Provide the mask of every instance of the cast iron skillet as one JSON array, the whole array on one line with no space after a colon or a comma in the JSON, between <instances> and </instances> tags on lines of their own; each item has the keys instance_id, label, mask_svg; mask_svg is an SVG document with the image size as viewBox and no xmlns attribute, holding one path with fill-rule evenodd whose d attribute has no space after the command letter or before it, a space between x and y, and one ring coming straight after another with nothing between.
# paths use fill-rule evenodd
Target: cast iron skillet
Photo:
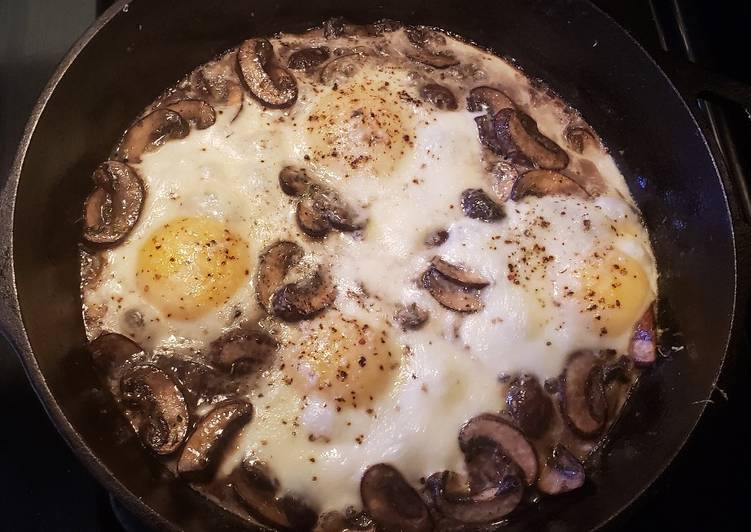
<instances>
[{"instance_id":1,"label":"cast iron skillet","mask_svg":"<svg viewBox=\"0 0 751 532\"><path fill-rule=\"evenodd\" d=\"M83 348L85 341L80 309L77 253L82 202L91 186L90 175L96 164L106 158L114 140L144 106L185 73L247 37L308 28L333 15L363 23L386 17L445 28L512 58L531 75L542 78L581 113L605 139L628 182L649 227L660 270L660 324L669 328L662 348L685 347L650 370L612 434L612 438L592 464L587 489L547 501L513 518L511 529L557 530L591 530L608 521L643 491L671 461L698 420L721 367L732 328L736 295L736 262L733 223L721 176L700 130L680 95L643 50L609 18L585 1L473 0L381 0L372 3L349 0L294 1L138 0L113 6L77 43L56 72L33 111L3 198L2 317L7 335L19 353L32 382L58 429L89 469L138 516L159 529L230 530L240 523L170 476L137 443L103 394L93 391L96 381Z\"/></svg>"}]
</instances>

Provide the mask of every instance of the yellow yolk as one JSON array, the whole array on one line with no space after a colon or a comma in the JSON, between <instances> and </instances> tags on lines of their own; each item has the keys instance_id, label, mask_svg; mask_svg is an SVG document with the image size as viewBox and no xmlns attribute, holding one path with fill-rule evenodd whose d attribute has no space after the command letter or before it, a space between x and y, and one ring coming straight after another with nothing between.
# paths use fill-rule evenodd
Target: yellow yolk
<instances>
[{"instance_id":1,"label":"yellow yolk","mask_svg":"<svg viewBox=\"0 0 751 532\"><path fill-rule=\"evenodd\" d=\"M399 95L388 82L388 77L375 71L367 71L341 85L337 86L319 100L308 117L307 134L313 162L333 172L340 179L354 172L366 172L375 177L388 177L410 148L414 138L414 128L409 119L410 115Z\"/></svg>"},{"instance_id":2,"label":"yellow yolk","mask_svg":"<svg viewBox=\"0 0 751 532\"><path fill-rule=\"evenodd\" d=\"M401 357L401 351L390 339L385 330L372 328L353 319L344 318L338 313L330 312L302 327L299 341L290 343L287 367L288 373L297 387L304 393L317 395L328 399L339 408L368 408L376 398L388 390L396 377Z\"/></svg>"},{"instance_id":3,"label":"yellow yolk","mask_svg":"<svg viewBox=\"0 0 751 532\"><path fill-rule=\"evenodd\" d=\"M145 299L162 311L169 318L188 320L195 318L226 303L239 287L246 281L250 267L248 247L246 242L234 234L219 221L208 218L179 218L165 224L153 232L139 252L136 276L137 284Z\"/></svg>"},{"instance_id":4,"label":"yellow yolk","mask_svg":"<svg viewBox=\"0 0 751 532\"><path fill-rule=\"evenodd\" d=\"M591 316L593 326L599 329L601 335L620 335L632 327L644 311L646 305L652 298L648 279L642 266L634 259L616 250L603 255L595 255L578 274L580 285L577 298L581 306L581 311Z\"/></svg>"}]
</instances>

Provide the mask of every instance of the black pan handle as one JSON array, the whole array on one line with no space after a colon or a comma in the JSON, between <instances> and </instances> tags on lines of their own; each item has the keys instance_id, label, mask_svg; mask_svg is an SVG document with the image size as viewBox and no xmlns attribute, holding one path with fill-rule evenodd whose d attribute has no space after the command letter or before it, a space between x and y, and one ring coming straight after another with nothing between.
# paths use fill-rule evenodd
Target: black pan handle
<instances>
[{"instance_id":1,"label":"black pan handle","mask_svg":"<svg viewBox=\"0 0 751 532\"><path fill-rule=\"evenodd\" d=\"M682 93L684 97L691 98L688 102L693 108L695 102L699 99L718 97L738 104L751 111L751 87L728 77L700 66L687 60L679 59L667 52L653 53L653 57Z\"/></svg>"},{"instance_id":2,"label":"black pan handle","mask_svg":"<svg viewBox=\"0 0 751 532\"><path fill-rule=\"evenodd\" d=\"M652 51L652 56L671 80L683 97L703 132L724 179L726 188L731 192L729 199L737 227L743 225L743 232L751 234L751 175L747 175L745 170L737 157L738 148L729 136L724 123L726 119L725 111L720 104L722 99L739 105L751 114L751 87L664 51Z\"/></svg>"}]
</instances>

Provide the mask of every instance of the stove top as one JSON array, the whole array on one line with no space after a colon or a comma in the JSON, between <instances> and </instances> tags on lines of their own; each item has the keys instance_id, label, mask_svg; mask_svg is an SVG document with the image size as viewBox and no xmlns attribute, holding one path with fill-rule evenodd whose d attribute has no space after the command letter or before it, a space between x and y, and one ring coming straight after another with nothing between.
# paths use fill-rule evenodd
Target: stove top
<instances>
[{"instance_id":1,"label":"stove top","mask_svg":"<svg viewBox=\"0 0 751 532\"><path fill-rule=\"evenodd\" d=\"M46 416L15 356L0 336L0 404L6 405L0 447L0 467L4 481L0 493L0 510L6 530L23 531L131 532L141 529L78 462ZM746 320L730 352L719 384L696 431L665 474L607 530L740 530L751 458L747 451L748 431L739 420L746 418L750 402L743 390L742 379L750 374L751 320ZM107 4L108 0L33 0L0 2L0 178L4 181L25 122L37 96L63 54ZM651 53L668 49L672 56L691 61L751 85L751 65L738 59L748 48L740 45L746 36L751 7L748 3L677 0L596 0L596 4L614 17ZM728 169L741 178L751 176L751 111L726 102L702 101L703 114L719 139ZM741 252L749 256L751 235L743 235ZM740 213L751 218L750 206L739 200Z\"/></svg>"}]
</instances>

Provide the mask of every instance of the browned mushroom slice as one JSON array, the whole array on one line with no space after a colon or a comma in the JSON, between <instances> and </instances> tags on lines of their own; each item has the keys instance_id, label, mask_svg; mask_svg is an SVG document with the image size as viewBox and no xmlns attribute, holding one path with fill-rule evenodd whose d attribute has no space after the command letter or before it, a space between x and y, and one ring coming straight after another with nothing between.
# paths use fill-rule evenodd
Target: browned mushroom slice
<instances>
[{"instance_id":1,"label":"browned mushroom slice","mask_svg":"<svg viewBox=\"0 0 751 532\"><path fill-rule=\"evenodd\" d=\"M482 115L474 118L477 127L479 139L482 145L486 147L496 154L503 154L502 148L497 138L493 119L488 115Z\"/></svg>"},{"instance_id":2,"label":"browned mushroom slice","mask_svg":"<svg viewBox=\"0 0 751 532\"><path fill-rule=\"evenodd\" d=\"M333 191L314 184L310 189L310 193L299 202L296 217L300 229L311 237L318 238L325 236L331 228L344 232L350 232L362 228L362 224L355 220L355 216L350 207L344 203L338 195Z\"/></svg>"},{"instance_id":3,"label":"browned mushroom slice","mask_svg":"<svg viewBox=\"0 0 751 532\"><path fill-rule=\"evenodd\" d=\"M526 172L514 183L511 193L511 199L518 201L527 196L541 197L551 195L561 195L576 196L584 198L588 198L590 194L576 182L570 178L558 172L547 170L532 170Z\"/></svg>"},{"instance_id":4,"label":"browned mushroom slice","mask_svg":"<svg viewBox=\"0 0 751 532\"><path fill-rule=\"evenodd\" d=\"M416 330L421 328L426 323L429 318L429 312L416 305L416 303L412 303L406 306L400 306L394 316L394 319L404 331L409 330Z\"/></svg>"},{"instance_id":5,"label":"browned mushroom slice","mask_svg":"<svg viewBox=\"0 0 751 532\"><path fill-rule=\"evenodd\" d=\"M160 356L156 363L158 367L171 375L182 392L185 399L192 408L213 400L218 396L223 396L237 391L237 384L229 380L225 376L212 366L203 363L171 356Z\"/></svg>"},{"instance_id":6,"label":"browned mushroom slice","mask_svg":"<svg viewBox=\"0 0 751 532\"><path fill-rule=\"evenodd\" d=\"M520 164L532 164L543 169L559 170L564 168L568 165L569 159L565 151L554 142L540 132L534 119L522 112L509 108L504 108L494 116L494 122L497 138L503 154L514 162Z\"/></svg>"},{"instance_id":7,"label":"browned mushroom slice","mask_svg":"<svg viewBox=\"0 0 751 532\"><path fill-rule=\"evenodd\" d=\"M456 110L458 107L455 96L449 88L435 83L431 83L424 86L420 89L420 96L425 100L429 102L439 109L444 110Z\"/></svg>"},{"instance_id":8,"label":"browned mushroom slice","mask_svg":"<svg viewBox=\"0 0 751 532\"><path fill-rule=\"evenodd\" d=\"M454 265L435 255L431 261L431 265L443 275L450 278L455 282L471 288L482 288L486 286L490 283L485 277L461 265Z\"/></svg>"},{"instance_id":9,"label":"browned mushroom slice","mask_svg":"<svg viewBox=\"0 0 751 532\"><path fill-rule=\"evenodd\" d=\"M211 343L209 351L209 358L217 366L233 373L248 373L259 368L269 361L270 357L277 348L277 342L264 331L258 330L243 331L241 330L228 333Z\"/></svg>"},{"instance_id":10,"label":"browned mushroom slice","mask_svg":"<svg viewBox=\"0 0 751 532\"><path fill-rule=\"evenodd\" d=\"M192 72L188 79L188 92L194 97L205 99L214 104L228 104L238 103L241 99L243 90L240 85L239 79L234 76L228 77L219 72L203 67Z\"/></svg>"},{"instance_id":11,"label":"browned mushroom slice","mask_svg":"<svg viewBox=\"0 0 751 532\"><path fill-rule=\"evenodd\" d=\"M539 469L536 454L533 447L520 430L504 419L499 416L491 414L482 414L466 422L460 431L459 438L460 448L464 451L468 450L473 444L473 440L478 439L492 442L500 448L504 454L516 464L523 472L525 482L529 485L533 484L537 478Z\"/></svg>"},{"instance_id":12,"label":"browned mushroom slice","mask_svg":"<svg viewBox=\"0 0 751 532\"><path fill-rule=\"evenodd\" d=\"M574 490L582 486L585 480L585 473L583 465L561 444L557 444L553 450L552 455L548 458L537 483L537 487L541 492L552 495L556 495Z\"/></svg>"},{"instance_id":13,"label":"browned mushroom slice","mask_svg":"<svg viewBox=\"0 0 751 532\"><path fill-rule=\"evenodd\" d=\"M262 524L279 529L294 530L311 530L317 520L317 514L308 506L289 494L281 498L276 497L277 487L261 466L253 464L244 464L231 473L230 480L234 492L242 504L254 518Z\"/></svg>"},{"instance_id":14,"label":"browned mushroom slice","mask_svg":"<svg viewBox=\"0 0 751 532\"><path fill-rule=\"evenodd\" d=\"M464 451L465 462L469 484L470 493L479 493L491 487L497 486L507 474L512 473L518 474L520 470L503 452L495 443L480 439L474 439Z\"/></svg>"},{"instance_id":15,"label":"browned mushroom slice","mask_svg":"<svg viewBox=\"0 0 751 532\"><path fill-rule=\"evenodd\" d=\"M122 369L128 364L139 360L145 357L143 349L137 344L128 338L118 333L104 333L88 344L88 349L91 354L93 365L98 374L103 378L111 378L119 381Z\"/></svg>"},{"instance_id":16,"label":"browned mushroom slice","mask_svg":"<svg viewBox=\"0 0 751 532\"><path fill-rule=\"evenodd\" d=\"M467 189L461 193L461 205L464 213L467 217L490 223L501 220L505 215L501 206L496 203L481 189Z\"/></svg>"},{"instance_id":17,"label":"browned mushroom slice","mask_svg":"<svg viewBox=\"0 0 751 532\"><path fill-rule=\"evenodd\" d=\"M197 129L201 130L210 127L215 123L216 117L214 108L203 100L193 99L184 99L168 104L167 108L179 114L184 120Z\"/></svg>"},{"instance_id":18,"label":"browned mushroom slice","mask_svg":"<svg viewBox=\"0 0 751 532\"><path fill-rule=\"evenodd\" d=\"M438 247L445 243L449 237L449 232L444 229L437 229L439 230L432 231L427 235L424 241L425 245L429 247Z\"/></svg>"},{"instance_id":19,"label":"browned mushroom slice","mask_svg":"<svg viewBox=\"0 0 751 532\"><path fill-rule=\"evenodd\" d=\"M471 90L467 98L467 109L471 112L487 111L489 115L494 116L501 110L507 108L516 108L513 102L507 95L501 91L487 86L481 86Z\"/></svg>"},{"instance_id":20,"label":"browned mushroom slice","mask_svg":"<svg viewBox=\"0 0 751 532\"><path fill-rule=\"evenodd\" d=\"M109 245L115 244L123 240L134 227L140 216L145 195L143 183L136 171L126 164L115 161L106 161L98 166L92 177L96 187L86 200L84 206L84 225L83 236L89 243Z\"/></svg>"},{"instance_id":21,"label":"browned mushroom slice","mask_svg":"<svg viewBox=\"0 0 751 532\"><path fill-rule=\"evenodd\" d=\"M656 345L654 319L654 304L650 306L636 325L630 341L628 353L635 364L639 366L645 366L650 365L656 361Z\"/></svg>"},{"instance_id":22,"label":"browned mushroom slice","mask_svg":"<svg viewBox=\"0 0 751 532\"><path fill-rule=\"evenodd\" d=\"M293 52L288 59L288 68L295 70L310 70L318 66L330 58L330 52L328 48L324 46L325 47L318 47L306 48Z\"/></svg>"},{"instance_id":23,"label":"browned mushroom slice","mask_svg":"<svg viewBox=\"0 0 751 532\"><path fill-rule=\"evenodd\" d=\"M418 62L437 69L443 69L460 64L459 60L453 55L448 52L442 51L436 52L432 52L422 49L416 48L407 53L407 56L414 61Z\"/></svg>"},{"instance_id":24,"label":"browned mushroom slice","mask_svg":"<svg viewBox=\"0 0 751 532\"><path fill-rule=\"evenodd\" d=\"M364 523L357 519L353 519L337 511L331 511L323 514L319 517L313 532L353 532L357 531L368 532L377 532L376 525L369 519Z\"/></svg>"},{"instance_id":25,"label":"browned mushroom slice","mask_svg":"<svg viewBox=\"0 0 751 532\"><path fill-rule=\"evenodd\" d=\"M519 427L528 437L535 438L542 436L549 427L553 413L553 404L550 396L546 394L536 377L528 375L521 375L510 382L506 397L507 412Z\"/></svg>"},{"instance_id":26,"label":"browned mushroom slice","mask_svg":"<svg viewBox=\"0 0 751 532\"><path fill-rule=\"evenodd\" d=\"M303 249L295 243L287 241L279 241L269 246L260 256L258 273L256 280L256 292L259 303L268 311L270 307L270 302L273 295L282 285L285 278L290 269L302 259L304 254Z\"/></svg>"},{"instance_id":27,"label":"browned mushroom slice","mask_svg":"<svg viewBox=\"0 0 751 532\"><path fill-rule=\"evenodd\" d=\"M354 53L348 53L334 58L324 65L319 76L321 82L328 85L342 81L355 75L361 68L363 61L363 55Z\"/></svg>"},{"instance_id":28,"label":"browned mushroom slice","mask_svg":"<svg viewBox=\"0 0 751 532\"><path fill-rule=\"evenodd\" d=\"M480 289L472 288L457 284L434 268L430 267L422 276L422 284L428 291L435 300L445 307L458 312L472 313L481 310L484 306L481 297Z\"/></svg>"},{"instance_id":29,"label":"browned mushroom slice","mask_svg":"<svg viewBox=\"0 0 751 532\"><path fill-rule=\"evenodd\" d=\"M424 26L411 26L404 29L405 33L413 48L407 52L406 56L415 61L432 67L438 69L442 69L459 64L458 59L449 52L437 49L446 44L446 39L441 33Z\"/></svg>"},{"instance_id":30,"label":"browned mushroom slice","mask_svg":"<svg viewBox=\"0 0 751 532\"><path fill-rule=\"evenodd\" d=\"M426 532L433 529L432 521L427 507L418 494L395 468L389 465L381 463L369 467L364 473L361 479L360 490L362 501L366 510L377 524L387 530L407 532Z\"/></svg>"},{"instance_id":31,"label":"browned mushroom slice","mask_svg":"<svg viewBox=\"0 0 751 532\"><path fill-rule=\"evenodd\" d=\"M336 290L328 274L320 266L313 274L299 281L285 285L274 293L271 304L271 313L285 321L294 322L310 318L329 307L333 302L336 296Z\"/></svg>"},{"instance_id":32,"label":"browned mushroom slice","mask_svg":"<svg viewBox=\"0 0 751 532\"><path fill-rule=\"evenodd\" d=\"M346 21L343 17L332 17L332 18L325 20L322 26L323 28L323 34L326 39L332 39L340 37L344 35L347 25L348 25Z\"/></svg>"},{"instance_id":33,"label":"browned mushroom slice","mask_svg":"<svg viewBox=\"0 0 751 532\"><path fill-rule=\"evenodd\" d=\"M186 137L190 130L189 124L175 111L161 108L149 113L131 126L123 136L115 150L115 158L127 163L138 163L145 152L153 151L171 139L178 139Z\"/></svg>"},{"instance_id":34,"label":"browned mushroom slice","mask_svg":"<svg viewBox=\"0 0 751 532\"><path fill-rule=\"evenodd\" d=\"M521 501L524 489L522 481L516 475L507 475L497 484L475 494L455 493L449 488L452 474L448 471L431 476L426 483L432 498L439 512L446 516L463 523L478 525L488 523L493 523L501 520L515 509Z\"/></svg>"},{"instance_id":35,"label":"browned mushroom slice","mask_svg":"<svg viewBox=\"0 0 751 532\"><path fill-rule=\"evenodd\" d=\"M191 481L204 481L209 479L213 474L218 464L216 460L232 437L252 416L253 410L251 404L243 400L235 399L219 403L200 420L185 445L177 463L178 474Z\"/></svg>"},{"instance_id":36,"label":"browned mushroom slice","mask_svg":"<svg viewBox=\"0 0 751 532\"><path fill-rule=\"evenodd\" d=\"M273 48L269 41L262 39L248 39L240 46L237 53L237 63L240 77L252 95L267 107L282 108L290 107L296 101L298 92L296 80L290 72L280 66L270 64L273 57Z\"/></svg>"},{"instance_id":37,"label":"browned mushroom slice","mask_svg":"<svg viewBox=\"0 0 751 532\"><path fill-rule=\"evenodd\" d=\"M312 195L308 195L301 200L298 204L296 212L296 218L299 228L307 235L314 238L323 238L331 229L331 225L321 206Z\"/></svg>"},{"instance_id":38,"label":"browned mushroom slice","mask_svg":"<svg viewBox=\"0 0 751 532\"><path fill-rule=\"evenodd\" d=\"M158 455L167 455L176 451L184 441L188 430L189 416L184 397L172 379L163 371L152 365L141 365L133 368L124 374L120 382L120 390L123 402L135 430L144 444Z\"/></svg>"},{"instance_id":39,"label":"browned mushroom slice","mask_svg":"<svg viewBox=\"0 0 751 532\"><path fill-rule=\"evenodd\" d=\"M564 418L569 426L575 433L584 438L593 438L600 434L605 426L607 407L602 379L601 364L599 358L591 350L582 350L573 353L569 358L562 379L561 410Z\"/></svg>"},{"instance_id":40,"label":"browned mushroom slice","mask_svg":"<svg viewBox=\"0 0 751 532\"><path fill-rule=\"evenodd\" d=\"M311 183L305 169L293 166L286 166L279 172L279 179L280 187L285 194L296 197L301 196L308 191Z\"/></svg>"},{"instance_id":41,"label":"browned mushroom slice","mask_svg":"<svg viewBox=\"0 0 751 532\"><path fill-rule=\"evenodd\" d=\"M377 21L371 24L367 25L368 33L373 36L377 36L386 33L390 33L398 30L403 26L401 22L394 20L385 18Z\"/></svg>"},{"instance_id":42,"label":"browned mushroom slice","mask_svg":"<svg viewBox=\"0 0 751 532\"><path fill-rule=\"evenodd\" d=\"M596 146L598 142L592 131L584 127L578 126L569 126L564 131L564 137L570 148L577 153L583 153L585 147L589 145Z\"/></svg>"}]
</instances>

